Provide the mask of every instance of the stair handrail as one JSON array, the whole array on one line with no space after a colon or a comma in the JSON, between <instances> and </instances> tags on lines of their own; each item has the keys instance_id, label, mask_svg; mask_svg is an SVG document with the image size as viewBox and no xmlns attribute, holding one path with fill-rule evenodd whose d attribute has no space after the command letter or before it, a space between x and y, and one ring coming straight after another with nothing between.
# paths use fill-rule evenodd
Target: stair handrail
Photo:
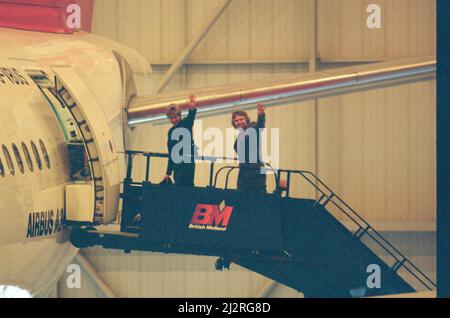
<instances>
[{"instance_id":1,"label":"stair handrail","mask_svg":"<svg viewBox=\"0 0 450 318\"><path fill-rule=\"evenodd\" d=\"M316 202L316 204L320 204L321 198L326 197L327 199L327 203L332 202L335 206L355 223L359 227L355 234L362 229L364 233L359 238L366 234L371 238L390 255L396 260L393 266L397 272L399 268L403 267L429 290L432 290L438 286L424 273L377 231L363 218L340 197L329 188L323 181L310 171L300 170L292 170L280 169L279 173L297 174L304 178L309 183L318 191L323 195ZM338 203L342 204L358 219L365 225L363 226L344 210ZM328 194L324 192L321 188L307 177L307 174L311 176L330 193ZM426 283L415 273L405 265L409 265L425 279L428 283ZM385 245L392 249L395 253L389 250ZM290 181L287 185L288 189L290 186ZM338 202L333 201L337 198ZM362 240L362 242L367 246ZM431 288L428 284L432 286Z\"/></svg>"}]
</instances>

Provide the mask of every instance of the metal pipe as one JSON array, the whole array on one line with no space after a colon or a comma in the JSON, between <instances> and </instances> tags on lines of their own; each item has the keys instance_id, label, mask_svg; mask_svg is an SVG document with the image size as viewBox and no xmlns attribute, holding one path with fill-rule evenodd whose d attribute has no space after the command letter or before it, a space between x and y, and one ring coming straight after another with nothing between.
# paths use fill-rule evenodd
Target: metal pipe
<instances>
[{"instance_id":1,"label":"metal pipe","mask_svg":"<svg viewBox=\"0 0 450 318\"><path fill-rule=\"evenodd\" d=\"M106 283L104 283L102 279L99 276L95 269L87 258L83 255L81 251L79 251L75 256L75 260L80 266L83 270L95 284L104 295L108 298L117 298L116 296Z\"/></svg>"},{"instance_id":2,"label":"metal pipe","mask_svg":"<svg viewBox=\"0 0 450 318\"><path fill-rule=\"evenodd\" d=\"M268 280L257 293L255 297L256 298L268 298L271 294L277 285L277 282L276 282L272 280Z\"/></svg>"},{"instance_id":3,"label":"metal pipe","mask_svg":"<svg viewBox=\"0 0 450 318\"><path fill-rule=\"evenodd\" d=\"M295 78L273 81L264 81L213 87L204 89L194 90L193 92L197 97L197 105L199 113L208 112L228 111L232 108L238 107L242 108L260 102L264 102L269 106L296 101L302 101L379 88L435 79L436 73L436 58L416 58L389 62L385 62L321 71ZM131 101L128 111L128 125L135 125L165 118L164 114L168 106L174 103L179 105L183 108L187 108L187 91L162 94L143 97L138 97Z\"/></svg>"},{"instance_id":4,"label":"metal pipe","mask_svg":"<svg viewBox=\"0 0 450 318\"><path fill-rule=\"evenodd\" d=\"M311 11L309 16L310 20L310 24L309 47L309 72L317 72L317 52L318 44L317 46L318 39L318 35L317 33L318 29L317 16L318 18L317 4L317 0L310 0Z\"/></svg>"},{"instance_id":5,"label":"metal pipe","mask_svg":"<svg viewBox=\"0 0 450 318\"><path fill-rule=\"evenodd\" d=\"M310 25L311 31L310 29L309 58L309 72L312 73L317 71L318 43L318 0L310 0ZM319 125L318 114L318 99L314 99L314 137L314 159L315 163L314 168L314 172L318 175L318 134ZM316 189L316 199L318 195L318 193Z\"/></svg>"},{"instance_id":6,"label":"metal pipe","mask_svg":"<svg viewBox=\"0 0 450 318\"><path fill-rule=\"evenodd\" d=\"M191 54L206 35L225 10L232 0L224 0L216 9L210 17L206 23L191 41L185 48L177 59L163 77L158 85L154 91L155 94L162 92L174 75L183 65L186 60Z\"/></svg>"}]
</instances>

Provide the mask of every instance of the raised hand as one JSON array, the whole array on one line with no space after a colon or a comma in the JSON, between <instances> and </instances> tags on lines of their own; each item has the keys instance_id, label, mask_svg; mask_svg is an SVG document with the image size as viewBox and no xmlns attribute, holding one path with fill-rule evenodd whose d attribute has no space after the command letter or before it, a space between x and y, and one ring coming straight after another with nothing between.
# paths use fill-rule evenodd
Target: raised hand
<instances>
[{"instance_id":1,"label":"raised hand","mask_svg":"<svg viewBox=\"0 0 450 318\"><path fill-rule=\"evenodd\" d=\"M188 95L188 108L190 109L194 109L196 105L196 98L194 94L192 93Z\"/></svg>"},{"instance_id":2,"label":"raised hand","mask_svg":"<svg viewBox=\"0 0 450 318\"><path fill-rule=\"evenodd\" d=\"M258 111L258 115L263 115L265 112L265 108L264 104L260 103L258 103L257 106Z\"/></svg>"}]
</instances>

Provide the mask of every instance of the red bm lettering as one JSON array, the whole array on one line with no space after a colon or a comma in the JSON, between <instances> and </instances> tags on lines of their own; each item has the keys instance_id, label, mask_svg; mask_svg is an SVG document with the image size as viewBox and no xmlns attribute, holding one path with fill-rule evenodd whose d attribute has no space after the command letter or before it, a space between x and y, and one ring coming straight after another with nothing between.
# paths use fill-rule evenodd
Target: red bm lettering
<instances>
[{"instance_id":1,"label":"red bm lettering","mask_svg":"<svg viewBox=\"0 0 450 318\"><path fill-rule=\"evenodd\" d=\"M198 225L211 225L227 227L234 207L229 206L225 206L221 212L218 205L198 204L192 218L191 223Z\"/></svg>"},{"instance_id":2,"label":"red bm lettering","mask_svg":"<svg viewBox=\"0 0 450 318\"><path fill-rule=\"evenodd\" d=\"M224 227L228 226L229 221L233 210L233 207L227 206L221 211L219 210L219 206L213 206L213 212L214 212L211 224L209 225L213 225L213 221L215 225L220 226L224 226Z\"/></svg>"},{"instance_id":3,"label":"red bm lettering","mask_svg":"<svg viewBox=\"0 0 450 318\"><path fill-rule=\"evenodd\" d=\"M192 224L204 225L208 225L212 223L211 221L212 207L211 205L199 204L198 204L194 213L193 217L191 221Z\"/></svg>"}]
</instances>

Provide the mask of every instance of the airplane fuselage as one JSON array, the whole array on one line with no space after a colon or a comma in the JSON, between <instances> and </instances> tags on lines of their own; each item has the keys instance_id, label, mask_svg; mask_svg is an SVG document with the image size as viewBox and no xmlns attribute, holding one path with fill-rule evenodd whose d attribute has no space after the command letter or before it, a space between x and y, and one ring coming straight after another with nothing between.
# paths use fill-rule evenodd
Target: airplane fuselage
<instances>
[{"instance_id":1,"label":"airplane fuselage","mask_svg":"<svg viewBox=\"0 0 450 318\"><path fill-rule=\"evenodd\" d=\"M20 287L29 291L35 296L44 296L64 271L77 251L68 240L70 234L64 224L66 215L65 204L65 190L71 179L66 135L58 117L35 80L31 76L31 72L42 71L53 83L55 74L52 68L64 66L74 71L88 88L90 93L101 108L103 115L112 133L111 151L116 155L124 149L122 116L123 106L123 94L120 69L113 52L83 41L83 34L67 35L57 35L0 28L0 41L9 45L2 45L0 52L0 266L0 285L10 285ZM124 161L120 158L122 167Z\"/></svg>"}]
</instances>

